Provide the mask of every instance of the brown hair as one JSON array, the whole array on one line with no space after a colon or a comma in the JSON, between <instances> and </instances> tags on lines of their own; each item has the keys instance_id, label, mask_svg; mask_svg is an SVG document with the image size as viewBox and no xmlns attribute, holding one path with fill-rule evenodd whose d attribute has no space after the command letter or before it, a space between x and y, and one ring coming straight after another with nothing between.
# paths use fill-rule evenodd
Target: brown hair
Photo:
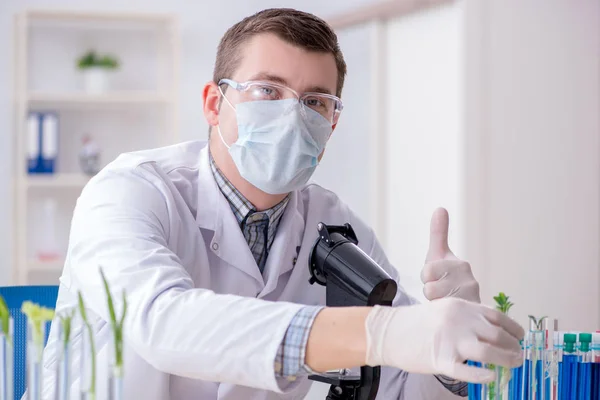
<instances>
[{"instance_id":1,"label":"brown hair","mask_svg":"<svg viewBox=\"0 0 600 400\"><path fill-rule=\"evenodd\" d=\"M311 14L293 9L279 8L277 9L267 9L245 18L230 28L223 36L218 47L213 77L213 81L217 83L224 78L230 78L241 62L241 53L240 48L242 44L257 34L268 33L273 33L286 42L310 51L331 53L335 59L338 75L336 93L340 97L346 73L346 65L336 35L328 24L323 20Z\"/></svg>"}]
</instances>

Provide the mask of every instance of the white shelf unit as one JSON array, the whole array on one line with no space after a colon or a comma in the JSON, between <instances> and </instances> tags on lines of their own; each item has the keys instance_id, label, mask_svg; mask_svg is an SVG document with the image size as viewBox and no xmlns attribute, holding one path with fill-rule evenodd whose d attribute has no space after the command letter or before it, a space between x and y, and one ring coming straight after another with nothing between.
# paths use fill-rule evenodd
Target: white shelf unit
<instances>
[{"instance_id":1,"label":"white shelf unit","mask_svg":"<svg viewBox=\"0 0 600 400\"><path fill-rule=\"evenodd\" d=\"M15 170L14 181L14 246L12 279L14 284L56 284L64 263L71 217L77 197L90 178L81 172L78 165L79 139L89 134L99 145L102 152L101 161L103 166L124 152L167 145L178 142L178 83L180 52L180 36L178 20L172 15L159 14L29 10L15 16L14 107ZM28 174L26 165L27 131L26 117L31 111L52 111L59 116L59 152L55 174ZM83 79L76 67L77 58L89 50L114 55L119 59L120 67L112 74L110 90L100 94L88 94L83 88ZM44 236L35 230L40 218L36 214L42 201L52 198L57 207L54 227L55 239L59 253L55 259L44 260L35 252Z\"/></svg>"}]
</instances>

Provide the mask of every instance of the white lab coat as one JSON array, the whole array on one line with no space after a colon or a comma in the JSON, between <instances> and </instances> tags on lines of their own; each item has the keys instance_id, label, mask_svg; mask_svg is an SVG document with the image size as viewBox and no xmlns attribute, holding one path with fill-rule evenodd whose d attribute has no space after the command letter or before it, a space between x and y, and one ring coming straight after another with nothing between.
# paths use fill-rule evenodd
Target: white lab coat
<instances>
[{"instance_id":1,"label":"white lab coat","mask_svg":"<svg viewBox=\"0 0 600 400\"><path fill-rule=\"evenodd\" d=\"M82 291L95 332L98 368L98 400L107 398L106 389L110 331L106 301L98 270L102 266L116 299L126 290L128 303L125 331L125 399L163 400L167 399L248 400L303 399L311 382L303 378L292 382L274 377L274 358L290 321L302 305L325 304L325 287L309 284L308 254L317 237L316 223L341 224L349 222L359 237L359 246L394 277L398 275L387 260L371 229L358 219L336 195L314 184L292 193L271 250L262 276L227 201L212 178L206 143L190 142L164 148L122 155L91 180L82 193L75 208L66 263L60 281L56 313L77 306L77 292ZM418 376L385 367L378 399L433 399L454 398L433 376ZM44 399L53 399L59 342L57 324L53 324L45 357ZM79 347L83 332L82 321L75 321L73 329L73 371L72 398L78 398L80 367ZM396 305L410 304L413 300L400 287ZM118 300L117 314L122 309Z\"/></svg>"}]
</instances>

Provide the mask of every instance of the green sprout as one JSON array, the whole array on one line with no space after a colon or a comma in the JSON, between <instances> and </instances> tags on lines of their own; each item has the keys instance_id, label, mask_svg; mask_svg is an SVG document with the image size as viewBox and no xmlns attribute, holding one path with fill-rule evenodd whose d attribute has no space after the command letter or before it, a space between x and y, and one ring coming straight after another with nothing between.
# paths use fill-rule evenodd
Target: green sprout
<instances>
[{"instance_id":1,"label":"green sprout","mask_svg":"<svg viewBox=\"0 0 600 400\"><path fill-rule=\"evenodd\" d=\"M71 333L72 325L72 320L75 313L75 309L71 309L66 311L59 315L63 331L63 346L66 351L69 343Z\"/></svg>"},{"instance_id":2,"label":"green sprout","mask_svg":"<svg viewBox=\"0 0 600 400\"><path fill-rule=\"evenodd\" d=\"M10 333L10 313L7 305L3 297L0 295L0 326L2 331L7 339L8 344L12 346L12 339Z\"/></svg>"},{"instance_id":3,"label":"green sprout","mask_svg":"<svg viewBox=\"0 0 600 400\"><path fill-rule=\"evenodd\" d=\"M101 267L100 271L107 297L110 318L114 336L115 366L121 375L122 371L123 363L123 325L127 310L127 304L125 292L122 293L123 303L123 309L121 317L117 320L113 299L109 287L108 283Z\"/></svg>"},{"instance_id":4,"label":"green sprout","mask_svg":"<svg viewBox=\"0 0 600 400\"><path fill-rule=\"evenodd\" d=\"M500 292L497 296L493 297L496 303L496 309L504 314L507 314L514 304L510 301L510 297L505 294L504 292ZM498 375L497 382L499 382L500 390L507 385L511 378L511 371L507 368L502 367L497 370ZM492 400L496 399L496 382L492 382L488 384L488 399ZM491 370L495 370L496 366L494 364L490 364L486 367ZM501 392L498 397L501 399Z\"/></svg>"},{"instance_id":5,"label":"green sprout","mask_svg":"<svg viewBox=\"0 0 600 400\"><path fill-rule=\"evenodd\" d=\"M539 320L535 317L531 315L528 315L529 319L532 321L536 328L536 330L541 331L543 322L547 317L547 316L540 317Z\"/></svg>"},{"instance_id":6,"label":"green sprout","mask_svg":"<svg viewBox=\"0 0 600 400\"><path fill-rule=\"evenodd\" d=\"M95 389L96 385L96 354L94 340L94 336L91 324L88 320L83 299L81 292L78 292L78 296L79 310L84 323L87 329L91 348L91 381L89 391L90 396L90 400L94 400L96 393Z\"/></svg>"},{"instance_id":7,"label":"green sprout","mask_svg":"<svg viewBox=\"0 0 600 400\"><path fill-rule=\"evenodd\" d=\"M496 309L505 314L507 314L514 304L508 300L511 298L507 296L506 297L505 293L501 292L497 296L493 297L496 302Z\"/></svg>"},{"instance_id":8,"label":"green sprout","mask_svg":"<svg viewBox=\"0 0 600 400\"><path fill-rule=\"evenodd\" d=\"M42 330L43 324L50 321L54 318L54 310L52 309L41 306L30 301L25 301L22 305L21 310L23 314L25 314L32 329L32 340L39 350L38 357L40 362L42 359L42 352L44 344L44 338Z\"/></svg>"}]
</instances>

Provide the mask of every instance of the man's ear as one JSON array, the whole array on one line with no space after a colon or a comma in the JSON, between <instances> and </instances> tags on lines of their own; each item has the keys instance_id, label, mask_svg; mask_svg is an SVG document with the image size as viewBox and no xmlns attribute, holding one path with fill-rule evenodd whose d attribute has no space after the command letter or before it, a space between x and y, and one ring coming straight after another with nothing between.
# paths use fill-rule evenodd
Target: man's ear
<instances>
[{"instance_id":1,"label":"man's ear","mask_svg":"<svg viewBox=\"0 0 600 400\"><path fill-rule=\"evenodd\" d=\"M215 126L219 124L219 109L221 94L218 87L216 83L210 81L204 86L203 93L203 110L205 117L207 121L210 126Z\"/></svg>"}]
</instances>

